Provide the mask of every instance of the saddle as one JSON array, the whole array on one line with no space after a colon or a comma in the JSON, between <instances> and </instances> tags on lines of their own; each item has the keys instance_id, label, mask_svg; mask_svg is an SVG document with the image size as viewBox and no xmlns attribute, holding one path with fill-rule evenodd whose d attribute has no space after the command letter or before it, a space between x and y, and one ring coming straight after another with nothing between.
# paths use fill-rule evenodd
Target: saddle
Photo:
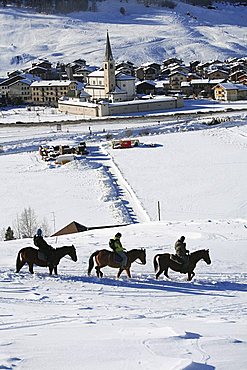
<instances>
[{"instance_id":1,"label":"saddle","mask_svg":"<svg viewBox=\"0 0 247 370\"><path fill-rule=\"evenodd\" d=\"M51 263L53 259L54 254L53 253L55 249L52 248L49 253L48 255L42 251L40 250L38 250L38 258L43 261L47 263L49 262Z\"/></svg>"},{"instance_id":2,"label":"saddle","mask_svg":"<svg viewBox=\"0 0 247 370\"><path fill-rule=\"evenodd\" d=\"M40 259L42 261L47 262L48 259L46 254L42 252L39 250L38 251L38 259Z\"/></svg>"},{"instance_id":3,"label":"saddle","mask_svg":"<svg viewBox=\"0 0 247 370\"><path fill-rule=\"evenodd\" d=\"M182 265L183 264L183 260L178 256L174 254L170 254L170 259Z\"/></svg>"},{"instance_id":4,"label":"saddle","mask_svg":"<svg viewBox=\"0 0 247 370\"><path fill-rule=\"evenodd\" d=\"M180 273L186 273L188 272L189 262L189 256L187 256L187 260L185 261L180 257L176 255L172 254L170 256L171 260L172 260L177 263L180 264Z\"/></svg>"},{"instance_id":5,"label":"saddle","mask_svg":"<svg viewBox=\"0 0 247 370\"><path fill-rule=\"evenodd\" d=\"M116 252L112 252L113 256L113 258L114 262L119 263L121 264L122 260L122 259Z\"/></svg>"}]
</instances>

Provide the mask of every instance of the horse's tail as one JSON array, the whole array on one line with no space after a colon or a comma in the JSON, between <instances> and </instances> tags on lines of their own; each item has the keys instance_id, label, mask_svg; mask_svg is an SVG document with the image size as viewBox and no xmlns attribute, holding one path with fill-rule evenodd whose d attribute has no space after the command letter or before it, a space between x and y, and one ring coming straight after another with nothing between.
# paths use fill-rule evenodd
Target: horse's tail
<instances>
[{"instance_id":1,"label":"horse's tail","mask_svg":"<svg viewBox=\"0 0 247 370\"><path fill-rule=\"evenodd\" d=\"M94 266L94 257L98 255L99 251L94 252L90 257L89 260L88 273L88 275L89 277Z\"/></svg>"},{"instance_id":2,"label":"horse's tail","mask_svg":"<svg viewBox=\"0 0 247 370\"><path fill-rule=\"evenodd\" d=\"M21 258L22 252L22 251L21 249L18 253L16 261L16 272L19 272L23 265L23 262Z\"/></svg>"},{"instance_id":3,"label":"horse's tail","mask_svg":"<svg viewBox=\"0 0 247 370\"><path fill-rule=\"evenodd\" d=\"M155 272L157 272L158 268L158 264L157 259L160 255L161 254L157 254L157 256L156 254L153 260L153 263Z\"/></svg>"}]
</instances>

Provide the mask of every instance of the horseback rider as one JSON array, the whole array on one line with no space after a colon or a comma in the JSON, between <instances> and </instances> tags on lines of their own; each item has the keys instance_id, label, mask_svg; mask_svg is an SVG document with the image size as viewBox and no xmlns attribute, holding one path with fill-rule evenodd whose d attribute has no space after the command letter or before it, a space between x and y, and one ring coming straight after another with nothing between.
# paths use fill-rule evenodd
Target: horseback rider
<instances>
[{"instance_id":1,"label":"horseback rider","mask_svg":"<svg viewBox=\"0 0 247 370\"><path fill-rule=\"evenodd\" d=\"M33 242L34 240L34 245L38 247L40 252L42 252L45 256L47 260L48 263L51 263L51 258L52 252L54 249L53 247L46 242L43 238L43 233L41 229L39 228L37 231L36 235L34 235Z\"/></svg>"},{"instance_id":2,"label":"horseback rider","mask_svg":"<svg viewBox=\"0 0 247 370\"><path fill-rule=\"evenodd\" d=\"M188 262L189 256L189 250L186 249L185 237L183 236L182 236L176 241L175 245L176 255L176 260L181 264L185 264Z\"/></svg>"},{"instance_id":3,"label":"horseback rider","mask_svg":"<svg viewBox=\"0 0 247 370\"><path fill-rule=\"evenodd\" d=\"M123 270L126 267L127 263L127 258L126 251L122 245L120 239L122 235L122 234L118 232L113 239L112 238L114 244L113 248L116 253L121 257L121 266L120 266Z\"/></svg>"}]
</instances>

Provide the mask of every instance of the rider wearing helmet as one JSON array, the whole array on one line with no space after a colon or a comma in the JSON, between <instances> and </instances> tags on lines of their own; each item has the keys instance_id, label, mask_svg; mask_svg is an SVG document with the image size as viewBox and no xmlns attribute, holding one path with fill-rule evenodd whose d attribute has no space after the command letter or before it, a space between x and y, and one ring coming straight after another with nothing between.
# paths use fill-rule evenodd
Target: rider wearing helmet
<instances>
[{"instance_id":1,"label":"rider wearing helmet","mask_svg":"<svg viewBox=\"0 0 247 370\"><path fill-rule=\"evenodd\" d=\"M51 263L51 256L53 248L43 239L43 234L41 229L39 228L37 231L36 235L34 235L33 242L34 240L34 245L38 247L40 251L44 254L47 259L48 264L50 261Z\"/></svg>"},{"instance_id":2,"label":"rider wearing helmet","mask_svg":"<svg viewBox=\"0 0 247 370\"><path fill-rule=\"evenodd\" d=\"M177 260L181 263L186 263L188 260L189 250L186 249L185 237L183 236L182 236L176 241L175 246Z\"/></svg>"},{"instance_id":3,"label":"rider wearing helmet","mask_svg":"<svg viewBox=\"0 0 247 370\"><path fill-rule=\"evenodd\" d=\"M124 269L126 267L127 263L127 256L120 240L122 234L118 232L113 239L114 241L114 249L116 253L120 256L122 260L121 263L121 268Z\"/></svg>"}]
</instances>

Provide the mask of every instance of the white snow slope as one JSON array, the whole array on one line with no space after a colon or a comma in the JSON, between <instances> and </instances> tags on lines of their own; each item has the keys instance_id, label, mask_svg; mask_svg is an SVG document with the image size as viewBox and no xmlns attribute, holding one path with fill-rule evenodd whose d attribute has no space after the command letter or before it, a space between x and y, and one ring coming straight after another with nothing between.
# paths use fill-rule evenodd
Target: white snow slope
<instances>
[{"instance_id":1,"label":"white snow slope","mask_svg":"<svg viewBox=\"0 0 247 370\"><path fill-rule=\"evenodd\" d=\"M247 366L246 352L247 344L246 315L247 311L246 284L247 204L246 200L247 128L246 115L238 116L218 126L209 127L198 121L137 125L133 123L126 132L126 122L110 124L106 127L99 123L93 127L93 136L89 137L87 126L80 124L63 128L62 132L51 131L49 127L0 127L0 143L4 151L0 156L0 186L1 190L0 213L0 226L5 229L22 209L31 205L40 219L46 216L51 226L54 215L57 230L73 220L89 226L129 223L129 226L91 230L81 233L45 239L55 247L75 244L79 261L63 258L58 268L58 276L49 276L47 269L35 266L33 276L25 265L19 274L15 273L16 254L21 248L33 245L31 238L0 243L0 369L44 370L48 368L54 370L91 370L99 368L103 370L154 370L245 370ZM91 276L87 276L88 261L91 254L98 249L108 248L108 241L118 230L123 234L122 241L127 249L146 247L147 265L133 263L131 280L123 273L120 279L115 278L117 270L106 267L102 269L104 278L96 278L94 269ZM199 249L209 249L212 264L199 261L195 270L195 278L189 283L186 276L170 271L171 281L162 276L156 281L153 266L153 257L159 253L173 253L175 240L185 234L188 249L192 252ZM39 144L74 143L86 139L90 154L84 158L63 166L50 165L42 161L37 152ZM131 128L133 137L139 137L142 145L136 148L123 150L112 150L105 138L104 127L115 137L123 137ZM161 203L161 221L157 221L157 200Z\"/></svg>"},{"instance_id":2,"label":"white snow slope","mask_svg":"<svg viewBox=\"0 0 247 370\"><path fill-rule=\"evenodd\" d=\"M177 2L177 7L171 11L167 8L153 7L146 8L143 4L137 4L136 0L129 0L128 3L117 0L107 0L98 4L98 11L74 13L67 16L38 14L25 9L20 9L9 7L0 9L0 74L19 68L30 65L30 62L42 57L48 58L51 62L70 62L78 58L83 58L92 65L102 65L103 55L107 28L110 34L114 58L119 61L128 59L137 65L152 61L161 62L166 58L176 56L187 62L195 60L225 59L231 57L245 57L247 53L247 8L243 6L236 7L227 5L217 4L217 9L213 10ZM119 10L122 5L126 8L126 16L121 15Z\"/></svg>"}]
</instances>

